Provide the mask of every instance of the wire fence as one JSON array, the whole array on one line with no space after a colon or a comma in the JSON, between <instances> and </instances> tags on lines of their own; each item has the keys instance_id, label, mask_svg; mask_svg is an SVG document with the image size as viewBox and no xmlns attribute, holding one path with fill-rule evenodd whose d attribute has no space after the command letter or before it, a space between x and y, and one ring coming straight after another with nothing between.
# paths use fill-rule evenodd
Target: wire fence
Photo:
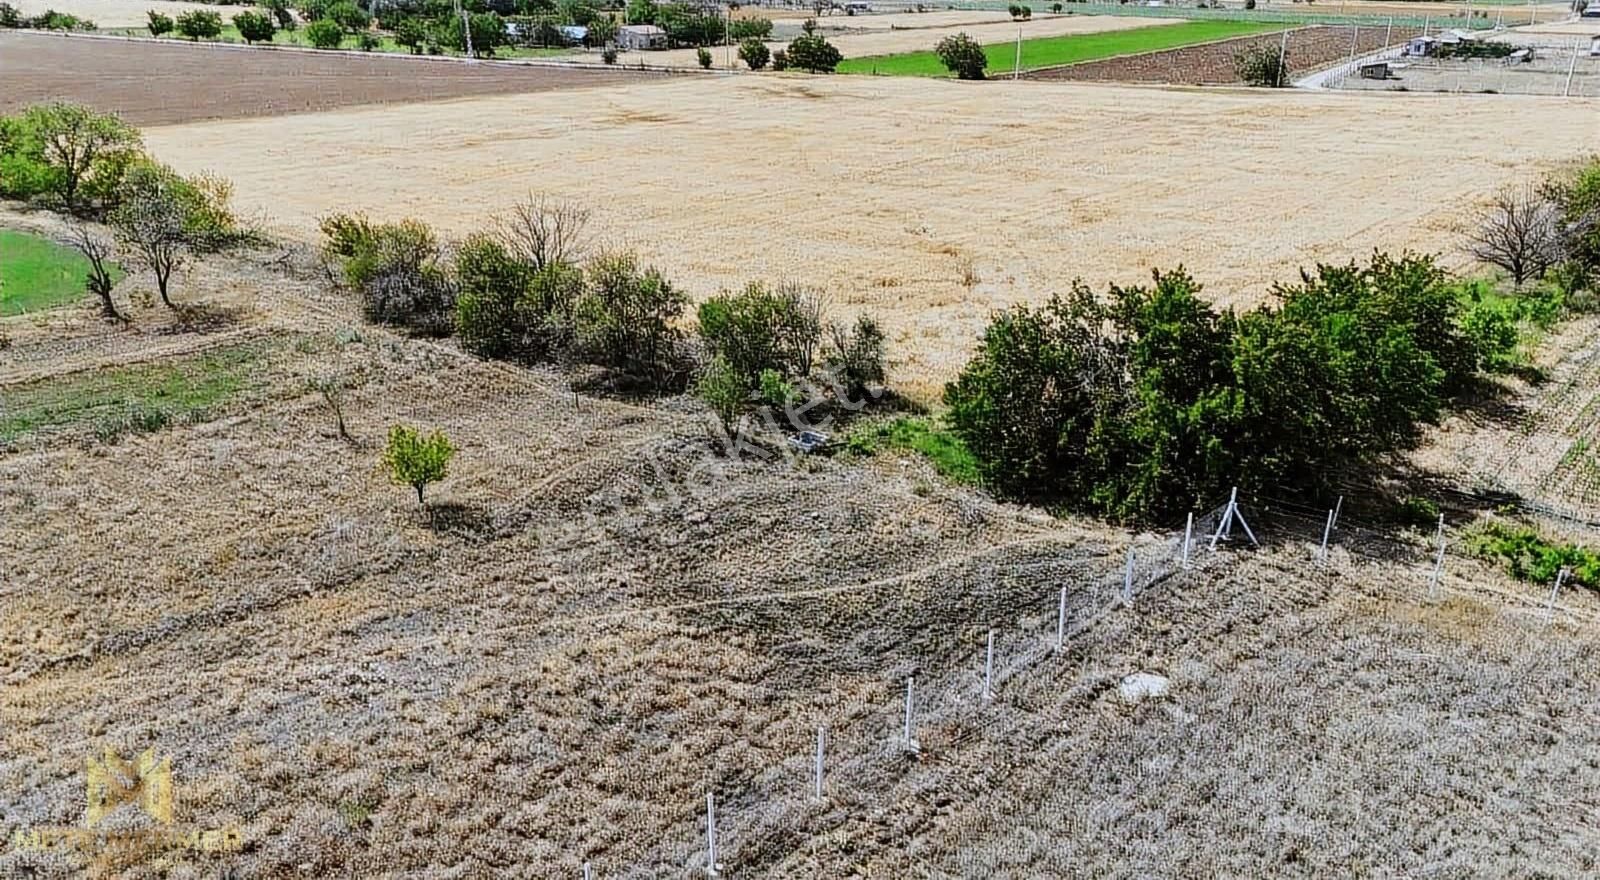
<instances>
[{"instance_id":1,"label":"wire fence","mask_svg":"<svg viewBox=\"0 0 1600 880\"><path fill-rule=\"evenodd\" d=\"M1457 530L1440 526L1434 536L1372 523L1271 495L1246 493L1160 532L1135 536L1124 546L1081 553L1058 548L916 579L747 596L708 595L695 603L623 611L619 623L640 625L663 611L697 611L716 631L777 632L790 657L784 690L828 689L835 673L873 673L850 663L873 664L880 684L860 700L821 699L811 728L772 731L768 763L754 768L707 767L702 802L661 806L670 812L699 811L698 838L659 842L657 866L605 864L568 858L571 873L585 878L659 876L660 864L689 869L692 877L740 874L740 865L808 865L792 852L800 830L823 814L847 813L886 823L908 796L938 798L932 780L907 795L909 768L937 766L939 774L991 774L994 767L960 764L963 746L991 736L1011 745L1044 735L1057 721L1029 708L1040 690L1078 688L1080 641L1098 629L1125 627L1159 594L1216 582L1240 556L1226 550L1266 547L1298 567L1306 583L1329 584L1334 574L1357 575L1375 565L1381 577L1364 579L1365 590L1425 606L1454 596L1494 594L1504 622L1530 634L1558 619L1593 624L1594 615L1555 596L1546 601L1472 580ZM841 606L896 622L870 636L836 618ZM1165 678L1129 675L1117 687L1159 693ZM647 768L613 768L644 787ZM682 791L663 786L661 797L682 797Z\"/></svg>"}]
</instances>

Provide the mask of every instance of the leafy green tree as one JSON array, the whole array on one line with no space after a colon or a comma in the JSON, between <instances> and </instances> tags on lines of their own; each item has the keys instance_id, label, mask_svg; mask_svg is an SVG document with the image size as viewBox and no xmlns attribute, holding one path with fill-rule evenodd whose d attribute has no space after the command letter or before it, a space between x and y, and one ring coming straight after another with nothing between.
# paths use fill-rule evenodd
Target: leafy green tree
<instances>
[{"instance_id":1,"label":"leafy green tree","mask_svg":"<svg viewBox=\"0 0 1600 880\"><path fill-rule=\"evenodd\" d=\"M319 18L309 23L305 29L305 35L309 43L314 47L320 49L337 49L341 44L345 36L345 31L340 25L328 18Z\"/></svg>"},{"instance_id":2,"label":"leafy green tree","mask_svg":"<svg viewBox=\"0 0 1600 880\"><path fill-rule=\"evenodd\" d=\"M948 36L939 41L935 48L935 53L947 69L963 80L980 80L985 78L984 72L988 62L985 52L981 45L964 32Z\"/></svg>"},{"instance_id":3,"label":"leafy green tree","mask_svg":"<svg viewBox=\"0 0 1600 880\"><path fill-rule=\"evenodd\" d=\"M741 43L738 53L739 58L752 70L760 70L767 66L771 57L770 49L759 39L751 38Z\"/></svg>"},{"instance_id":4,"label":"leafy green tree","mask_svg":"<svg viewBox=\"0 0 1600 880\"><path fill-rule=\"evenodd\" d=\"M153 37L160 37L173 31L176 26L172 18L154 10L148 10L147 15L148 22L147 27Z\"/></svg>"},{"instance_id":5,"label":"leafy green tree","mask_svg":"<svg viewBox=\"0 0 1600 880\"><path fill-rule=\"evenodd\" d=\"M112 196L128 163L142 155L142 140L138 131L113 114L105 114L77 104L54 103L30 106L16 117L0 117L0 192L19 198L41 195L58 202L67 211L80 215L100 206L90 202Z\"/></svg>"},{"instance_id":6,"label":"leafy green tree","mask_svg":"<svg viewBox=\"0 0 1600 880\"><path fill-rule=\"evenodd\" d=\"M1544 193L1560 208L1565 248L1571 258L1591 273L1600 268L1600 156L1588 160L1573 173L1554 177L1545 184Z\"/></svg>"},{"instance_id":7,"label":"leafy green tree","mask_svg":"<svg viewBox=\"0 0 1600 880\"><path fill-rule=\"evenodd\" d=\"M381 462L394 482L412 487L416 492L419 505L424 503L424 491L427 485L443 480L448 474L448 465L457 450L442 432L436 430L425 436L419 430L396 424L391 429Z\"/></svg>"},{"instance_id":8,"label":"leafy green tree","mask_svg":"<svg viewBox=\"0 0 1600 880\"><path fill-rule=\"evenodd\" d=\"M349 33L355 34L366 30L370 28L372 21L371 15L351 0L338 0L326 8L324 12L324 18L331 20Z\"/></svg>"},{"instance_id":9,"label":"leafy green tree","mask_svg":"<svg viewBox=\"0 0 1600 880\"><path fill-rule=\"evenodd\" d=\"M407 17L400 20L393 30L394 38L397 44L405 47L414 55L422 54L423 48L429 40L429 32L426 23L417 17Z\"/></svg>"},{"instance_id":10,"label":"leafy green tree","mask_svg":"<svg viewBox=\"0 0 1600 880\"><path fill-rule=\"evenodd\" d=\"M811 73L832 73L843 59L842 54L825 37L815 34L805 34L791 41L787 51L787 60L788 66L805 70Z\"/></svg>"},{"instance_id":11,"label":"leafy green tree","mask_svg":"<svg viewBox=\"0 0 1600 880\"><path fill-rule=\"evenodd\" d=\"M178 33L194 41L215 39L222 33L223 21L220 13L204 10L192 10L178 15L174 21Z\"/></svg>"},{"instance_id":12,"label":"leafy green tree","mask_svg":"<svg viewBox=\"0 0 1600 880\"><path fill-rule=\"evenodd\" d=\"M673 3L660 6L656 15L656 24L664 29L672 45L704 47L721 43L726 35L726 22L721 15L707 8L683 3Z\"/></svg>"},{"instance_id":13,"label":"leafy green tree","mask_svg":"<svg viewBox=\"0 0 1600 880\"><path fill-rule=\"evenodd\" d=\"M595 18L588 26L586 41L591 47L603 47L615 42L618 35L620 26L613 16L606 14Z\"/></svg>"},{"instance_id":14,"label":"leafy green tree","mask_svg":"<svg viewBox=\"0 0 1600 880\"><path fill-rule=\"evenodd\" d=\"M655 268L641 268L632 253L604 254L589 262L586 291L575 306L575 329L580 346L602 364L648 380L659 387L679 357L680 332L677 325L688 303L688 296L665 279Z\"/></svg>"},{"instance_id":15,"label":"leafy green tree","mask_svg":"<svg viewBox=\"0 0 1600 880\"><path fill-rule=\"evenodd\" d=\"M258 42L272 42L276 29L273 18L268 14L263 12L246 11L233 16L233 21L241 36L248 44Z\"/></svg>"},{"instance_id":16,"label":"leafy green tree","mask_svg":"<svg viewBox=\"0 0 1600 880\"><path fill-rule=\"evenodd\" d=\"M659 24L660 6L653 0L629 0L626 9L626 20L629 24L644 25Z\"/></svg>"}]
</instances>

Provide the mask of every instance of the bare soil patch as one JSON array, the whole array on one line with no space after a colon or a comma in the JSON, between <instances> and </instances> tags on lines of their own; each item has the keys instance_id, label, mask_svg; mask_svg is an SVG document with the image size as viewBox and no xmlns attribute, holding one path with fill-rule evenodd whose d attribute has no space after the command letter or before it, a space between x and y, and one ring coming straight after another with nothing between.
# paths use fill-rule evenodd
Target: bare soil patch
<instances>
[{"instance_id":1,"label":"bare soil patch","mask_svg":"<svg viewBox=\"0 0 1600 880\"><path fill-rule=\"evenodd\" d=\"M1176 84L1233 84L1242 82L1236 71L1235 57L1256 45L1278 49L1283 39L1280 33L1266 36L1252 36L1137 55L1093 61L1023 74L1028 79L1067 81L1130 82ZM1349 56L1352 40L1352 28L1323 26L1297 29L1289 32L1288 55L1291 78L1343 61ZM1358 55L1403 42L1419 29L1396 28L1391 32L1382 27L1361 29L1356 37Z\"/></svg>"},{"instance_id":2,"label":"bare soil patch","mask_svg":"<svg viewBox=\"0 0 1600 880\"><path fill-rule=\"evenodd\" d=\"M266 49L22 33L0 33L0 113L41 101L66 100L116 112L137 126L310 112L363 104L404 103L485 95L572 89L649 78L656 75L632 71L579 69L532 65L467 63L376 54L332 53Z\"/></svg>"}]
</instances>

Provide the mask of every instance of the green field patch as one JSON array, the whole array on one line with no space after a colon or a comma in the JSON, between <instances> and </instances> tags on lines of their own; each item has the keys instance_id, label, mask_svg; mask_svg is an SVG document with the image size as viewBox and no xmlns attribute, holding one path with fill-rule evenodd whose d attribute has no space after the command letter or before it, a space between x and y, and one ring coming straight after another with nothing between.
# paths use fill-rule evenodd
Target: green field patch
<instances>
[{"instance_id":1,"label":"green field patch","mask_svg":"<svg viewBox=\"0 0 1600 880\"><path fill-rule=\"evenodd\" d=\"M892 420L869 424L853 432L846 442L846 449L853 454L870 455L893 449L915 451L927 458L941 475L955 483L964 484L977 484L980 480L977 460L958 437L927 419L908 417L899 417Z\"/></svg>"},{"instance_id":2,"label":"green field patch","mask_svg":"<svg viewBox=\"0 0 1600 880\"><path fill-rule=\"evenodd\" d=\"M1022 41L1021 67L1025 70L1057 66L1123 55L1137 54L1284 29L1281 23L1209 20L1145 27L1101 33L1063 35ZM926 51L847 59L839 65L838 72L907 76L951 76L930 46ZM1016 42L985 44L989 75L995 76L1010 72L1016 62Z\"/></svg>"},{"instance_id":3,"label":"green field patch","mask_svg":"<svg viewBox=\"0 0 1600 880\"><path fill-rule=\"evenodd\" d=\"M30 312L76 301L87 294L86 278L90 264L77 251L39 236L13 230L0 230L0 317ZM112 266L111 272L114 283L126 274L118 267Z\"/></svg>"},{"instance_id":4,"label":"green field patch","mask_svg":"<svg viewBox=\"0 0 1600 880\"><path fill-rule=\"evenodd\" d=\"M264 347L258 343L224 347L203 354L160 363L121 367L44 379L0 391L0 444L10 444L30 435L90 428L103 442L115 442L126 434L154 432L169 425L199 422L211 416L218 407L251 388L251 376L265 356Z\"/></svg>"}]
</instances>

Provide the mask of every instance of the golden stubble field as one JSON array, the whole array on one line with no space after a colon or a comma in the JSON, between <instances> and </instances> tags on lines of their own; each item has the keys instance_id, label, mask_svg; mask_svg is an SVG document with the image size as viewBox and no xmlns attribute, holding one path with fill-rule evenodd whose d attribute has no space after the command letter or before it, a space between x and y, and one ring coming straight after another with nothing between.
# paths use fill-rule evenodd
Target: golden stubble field
<instances>
[{"instance_id":1,"label":"golden stubble field","mask_svg":"<svg viewBox=\"0 0 1600 880\"><path fill-rule=\"evenodd\" d=\"M1153 266L1187 265L1219 303L1249 305L1302 266L1408 247L1455 254L1458 231L1477 199L1594 146L1592 106L1556 99L1158 89L1035 83L976 84L840 77L765 76L730 78L694 77L655 83L149 129L146 140L154 153L186 172L210 170L234 180L241 208L261 212L288 236L314 237L316 217L337 211L420 217L451 234L465 234L535 190L592 207L609 245L633 248L699 297L754 279L794 278L825 287L842 310L869 309L886 320L899 385L927 395L956 373L991 312L1017 302L1043 300L1078 276L1094 284L1141 281Z\"/></svg>"}]
</instances>

